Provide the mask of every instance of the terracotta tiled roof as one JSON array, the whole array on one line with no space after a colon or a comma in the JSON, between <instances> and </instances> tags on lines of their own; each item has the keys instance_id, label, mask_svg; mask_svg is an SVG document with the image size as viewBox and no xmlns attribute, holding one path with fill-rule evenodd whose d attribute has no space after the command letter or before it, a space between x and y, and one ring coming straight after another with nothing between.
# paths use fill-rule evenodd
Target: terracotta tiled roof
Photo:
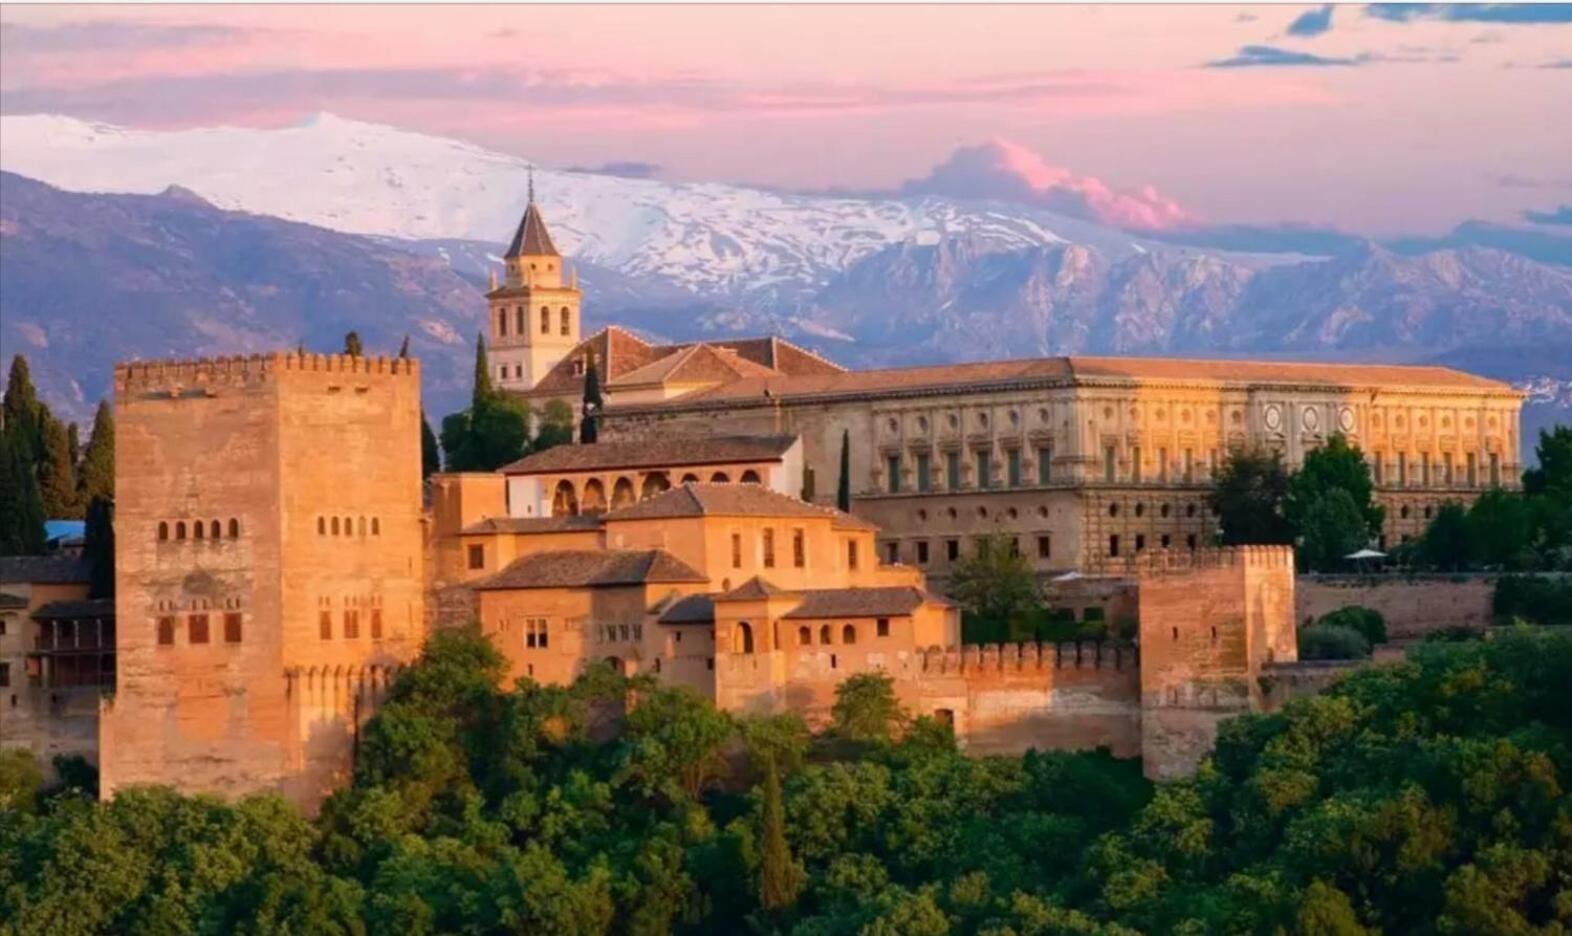
<instances>
[{"instance_id":1,"label":"terracotta tiled roof","mask_svg":"<svg viewBox=\"0 0 1572 936\"><path fill-rule=\"evenodd\" d=\"M660 623L677 625L690 624L709 624L714 622L714 610L713 599L707 595L690 595L672 601L661 611L658 619Z\"/></svg>"},{"instance_id":2,"label":"terracotta tiled roof","mask_svg":"<svg viewBox=\"0 0 1572 936\"><path fill-rule=\"evenodd\" d=\"M922 590L912 587L879 587L814 590L802 592L802 603L783 616L787 618L806 619L907 616L927 602L934 600Z\"/></svg>"},{"instance_id":3,"label":"terracotta tiled roof","mask_svg":"<svg viewBox=\"0 0 1572 936\"><path fill-rule=\"evenodd\" d=\"M570 515L566 516L517 518L513 517L488 517L461 529L462 534L516 533L522 534L585 531L598 530L602 525L598 516L588 515Z\"/></svg>"},{"instance_id":4,"label":"terracotta tiled roof","mask_svg":"<svg viewBox=\"0 0 1572 936\"><path fill-rule=\"evenodd\" d=\"M796 441L796 436L718 436L712 437L677 438L668 437L637 441L560 445L528 456L500 469L505 474L539 474L629 468L646 468L780 460Z\"/></svg>"},{"instance_id":5,"label":"terracotta tiled roof","mask_svg":"<svg viewBox=\"0 0 1572 936\"><path fill-rule=\"evenodd\" d=\"M810 504L755 484L697 483L691 482L604 515L608 522L624 520L667 519L701 516L741 516L830 518L840 524L862 524L866 522L832 509Z\"/></svg>"},{"instance_id":6,"label":"terracotta tiled roof","mask_svg":"<svg viewBox=\"0 0 1572 936\"><path fill-rule=\"evenodd\" d=\"M86 584L90 579L90 568L88 562L80 557L60 556L23 556L19 557L0 557L0 583L69 584Z\"/></svg>"},{"instance_id":7,"label":"terracotta tiled roof","mask_svg":"<svg viewBox=\"0 0 1572 936\"><path fill-rule=\"evenodd\" d=\"M1262 383L1327 384L1362 387L1381 384L1408 384L1426 386L1509 390L1508 384L1449 368L1436 366L1164 358L1071 356L1067 359L1074 376L1089 378L1129 378L1137 380L1163 380Z\"/></svg>"},{"instance_id":8,"label":"terracotta tiled roof","mask_svg":"<svg viewBox=\"0 0 1572 936\"><path fill-rule=\"evenodd\" d=\"M627 387L666 384L714 384L747 377L780 376L778 371L742 357L733 351L704 344L691 345L614 379L607 386L612 391Z\"/></svg>"},{"instance_id":9,"label":"terracotta tiled roof","mask_svg":"<svg viewBox=\"0 0 1572 936\"><path fill-rule=\"evenodd\" d=\"M660 404L635 404L628 408L698 405L779 398L859 397L977 387L985 388L1054 382L1070 385L1078 379L1122 379L1254 384L1316 384L1361 388L1395 385L1510 392L1508 384L1444 367L1396 365L1074 356L831 373L818 375L744 378Z\"/></svg>"},{"instance_id":10,"label":"terracotta tiled roof","mask_svg":"<svg viewBox=\"0 0 1572 936\"><path fill-rule=\"evenodd\" d=\"M717 601L749 601L766 599L771 597L786 596L792 593L775 585L760 576L755 576L742 584L714 598Z\"/></svg>"},{"instance_id":11,"label":"terracotta tiled roof","mask_svg":"<svg viewBox=\"0 0 1572 936\"><path fill-rule=\"evenodd\" d=\"M91 600L63 601L49 602L33 612L32 617L36 620L54 620L100 618L113 618L115 614L115 599L93 599Z\"/></svg>"},{"instance_id":12,"label":"terracotta tiled roof","mask_svg":"<svg viewBox=\"0 0 1572 936\"><path fill-rule=\"evenodd\" d=\"M800 347L778 336L769 336L731 340L721 339L705 342L709 346L734 352L740 357L787 376L806 376L846 372L845 368ZM687 345L672 346L680 349Z\"/></svg>"},{"instance_id":13,"label":"terracotta tiled roof","mask_svg":"<svg viewBox=\"0 0 1572 936\"><path fill-rule=\"evenodd\" d=\"M26 597L6 592L0 592L0 610L19 610L24 609L28 606L29 602Z\"/></svg>"},{"instance_id":14,"label":"terracotta tiled roof","mask_svg":"<svg viewBox=\"0 0 1572 936\"><path fill-rule=\"evenodd\" d=\"M484 590L623 586L653 583L708 582L706 577L663 549L644 550L555 550L536 553L516 560L496 575L477 583L474 588Z\"/></svg>"},{"instance_id":15,"label":"terracotta tiled roof","mask_svg":"<svg viewBox=\"0 0 1572 936\"><path fill-rule=\"evenodd\" d=\"M505 256L511 258L522 256L560 256L552 241L540 211L534 202L530 201Z\"/></svg>"}]
</instances>

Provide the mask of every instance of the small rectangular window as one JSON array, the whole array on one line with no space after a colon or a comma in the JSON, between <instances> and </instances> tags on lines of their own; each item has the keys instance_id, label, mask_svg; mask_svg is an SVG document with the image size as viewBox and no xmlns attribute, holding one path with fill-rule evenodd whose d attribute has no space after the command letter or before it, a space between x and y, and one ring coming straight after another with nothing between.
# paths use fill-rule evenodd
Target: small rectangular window
<instances>
[{"instance_id":1,"label":"small rectangular window","mask_svg":"<svg viewBox=\"0 0 1572 936\"><path fill-rule=\"evenodd\" d=\"M899 562L899 545L898 541L891 541L886 544L886 549L887 563L892 565Z\"/></svg>"},{"instance_id":2,"label":"small rectangular window","mask_svg":"<svg viewBox=\"0 0 1572 936\"><path fill-rule=\"evenodd\" d=\"M1109 557L1118 557L1120 554L1120 543L1118 534L1111 534L1109 537Z\"/></svg>"},{"instance_id":3,"label":"small rectangular window","mask_svg":"<svg viewBox=\"0 0 1572 936\"><path fill-rule=\"evenodd\" d=\"M1400 451L1397 454L1397 484L1404 487L1407 483L1408 477L1406 452Z\"/></svg>"},{"instance_id":4,"label":"small rectangular window","mask_svg":"<svg viewBox=\"0 0 1572 936\"><path fill-rule=\"evenodd\" d=\"M192 614L188 620L188 642L193 645L209 643L209 619L207 614Z\"/></svg>"},{"instance_id":5,"label":"small rectangular window","mask_svg":"<svg viewBox=\"0 0 1572 936\"><path fill-rule=\"evenodd\" d=\"M929 544L927 540L918 540L916 543L916 549L917 561L919 565L926 565L929 561Z\"/></svg>"},{"instance_id":6,"label":"small rectangular window","mask_svg":"<svg viewBox=\"0 0 1572 936\"><path fill-rule=\"evenodd\" d=\"M1489 454L1489 473L1490 483L1492 487L1498 487L1501 483L1500 460L1499 453L1493 452Z\"/></svg>"},{"instance_id":7,"label":"small rectangular window","mask_svg":"<svg viewBox=\"0 0 1572 936\"><path fill-rule=\"evenodd\" d=\"M354 609L346 609L344 612L344 637L347 639L357 639L359 635L358 622L358 610Z\"/></svg>"},{"instance_id":8,"label":"small rectangular window","mask_svg":"<svg viewBox=\"0 0 1572 936\"><path fill-rule=\"evenodd\" d=\"M927 493L932 489L931 469L931 459L929 453L923 452L916 455L917 486L919 492Z\"/></svg>"},{"instance_id":9,"label":"small rectangular window","mask_svg":"<svg viewBox=\"0 0 1572 936\"><path fill-rule=\"evenodd\" d=\"M371 634L372 640L381 639L383 635L383 629L382 608L372 608L370 619Z\"/></svg>"},{"instance_id":10,"label":"small rectangular window","mask_svg":"<svg viewBox=\"0 0 1572 936\"><path fill-rule=\"evenodd\" d=\"M1051 541L1049 535L1039 535L1037 538L1037 554L1039 559L1048 559L1051 555Z\"/></svg>"},{"instance_id":11,"label":"small rectangular window","mask_svg":"<svg viewBox=\"0 0 1572 936\"><path fill-rule=\"evenodd\" d=\"M775 564L775 547L774 532L773 528L765 528L762 533L763 565L766 568L774 568Z\"/></svg>"},{"instance_id":12,"label":"small rectangular window","mask_svg":"<svg viewBox=\"0 0 1572 936\"><path fill-rule=\"evenodd\" d=\"M899 493L901 489L901 459L898 453L887 457L887 489L889 493Z\"/></svg>"},{"instance_id":13,"label":"small rectangular window","mask_svg":"<svg viewBox=\"0 0 1572 936\"><path fill-rule=\"evenodd\" d=\"M323 640L328 640L332 638L332 616L330 611L325 609L319 612L319 637Z\"/></svg>"},{"instance_id":14,"label":"small rectangular window","mask_svg":"<svg viewBox=\"0 0 1572 936\"><path fill-rule=\"evenodd\" d=\"M229 612L224 615L224 630L226 643L240 643L242 639L242 615L237 612Z\"/></svg>"},{"instance_id":15,"label":"small rectangular window","mask_svg":"<svg viewBox=\"0 0 1572 936\"><path fill-rule=\"evenodd\" d=\"M879 637L888 637L890 633L890 623L888 618L878 618L876 621L876 635Z\"/></svg>"},{"instance_id":16,"label":"small rectangular window","mask_svg":"<svg viewBox=\"0 0 1572 936\"><path fill-rule=\"evenodd\" d=\"M176 618L169 616L157 618L157 643L162 646L169 646L175 643Z\"/></svg>"},{"instance_id":17,"label":"small rectangular window","mask_svg":"<svg viewBox=\"0 0 1572 936\"><path fill-rule=\"evenodd\" d=\"M1007 480L1010 487L1020 487L1022 483L1021 474L1021 454L1019 450L1014 448L1007 450Z\"/></svg>"},{"instance_id":18,"label":"small rectangular window","mask_svg":"<svg viewBox=\"0 0 1572 936\"><path fill-rule=\"evenodd\" d=\"M484 558L484 546L480 544L476 544L468 546L468 568L471 570L478 570L483 569L485 565Z\"/></svg>"},{"instance_id":19,"label":"small rectangular window","mask_svg":"<svg viewBox=\"0 0 1572 936\"><path fill-rule=\"evenodd\" d=\"M1381 451L1377 450L1372 454L1373 464L1373 479L1374 483L1379 485L1384 483L1384 459Z\"/></svg>"},{"instance_id":20,"label":"small rectangular window","mask_svg":"<svg viewBox=\"0 0 1572 936\"><path fill-rule=\"evenodd\" d=\"M0 687L9 687L11 682L10 672L11 666L10 662L0 662Z\"/></svg>"},{"instance_id":21,"label":"small rectangular window","mask_svg":"<svg viewBox=\"0 0 1572 936\"><path fill-rule=\"evenodd\" d=\"M853 570L858 569L859 559L858 542L855 540L848 540L848 547L847 551L848 563L848 569Z\"/></svg>"},{"instance_id":22,"label":"small rectangular window","mask_svg":"<svg viewBox=\"0 0 1572 936\"><path fill-rule=\"evenodd\" d=\"M797 529L793 531L793 563L796 568L805 568L805 531L801 529Z\"/></svg>"},{"instance_id":23,"label":"small rectangular window","mask_svg":"<svg viewBox=\"0 0 1572 936\"><path fill-rule=\"evenodd\" d=\"M1037 453L1037 476L1039 484L1050 484L1052 479L1052 445L1045 445L1038 448Z\"/></svg>"},{"instance_id":24,"label":"small rectangular window","mask_svg":"<svg viewBox=\"0 0 1572 936\"><path fill-rule=\"evenodd\" d=\"M731 533L731 557L732 567L736 569L742 568L742 537L740 533Z\"/></svg>"},{"instance_id":25,"label":"small rectangular window","mask_svg":"<svg viewBox=\"0 0 1572 936\"><path fill-rule=\"evenodd\" d=\"M1186 448L1183 453L1183 478L1186 483L1191 483L1194 479L1194 465L1193 450Z\"/></svg>"},{"instance_id":26,"label":"small rectangular window","mask_svg":"<svg viewBox=\"0 0 1572 936\"><path fill-rule=\"evenodd\" d=\"M1105 447L1104 460L1104 478L1105 482L1112 482L1116 480L1116 449L1112 446Z\"/></svg>"},{"instance_id":27,"label":"small rectangular window","mask_svg":"<svg viewBox=\"0 0 1572 936\"><path fill-rule=\"evenodd\" d=\"M1145 534L1136 534L1135 539L1135 551L1139 552L1143 551L1146 545L1146 539Z\"/></svg>"},{"instance_id":28,"label":"small rectangular window","mask_svg":"<svg viewBox=\"0 0 1572 936\"><path fill-rule=\"evenodd\" d=\"M960 540L952 538L945 540L947 562L958 562L960 550Z\"/></svg>"},{"instance_id":29,"label":"small rectangular window","mask_svg":"<svg viewBox=\"0 0 1572 936\"><path fill-rule=\"evenodd\" d=\"M976 487L980 490L988 489L992 485L990 458L990 453L986 451L979 451L975 453L976 471L977 476Z\"/></svg>"},{"instance_id":30,"label":"small rectangular window","mask_svg":"<svg viewBox=\"0 0 1572 936\"><path fill-rule=\"evenodd\" d=\"M1138 445L1131 448L1131 480L1136 483L1142 482L1142 450Z\"/></svg>"},{"instance_id":31,"label":"small rectangular window","mask_svg":"<svg viewBox=\"0 0 1572 936\"><path fill-rule=\"evenodd\" d=\"M946 457L946 476L947 488L952 491L961 490L963 486L962 482L959 452L947 452Z\"/></svg>"},{"instance_id":32,"label":"small rectangular window","mask_svg":"<svg viewBox=\"0 0 1572 936\"><path fill-rule=\"evenodd\" d=\"M1165 483L1168 481L1168 473L1169 469L1168 460L1168 449L1161 447L1158 450L1158 477L1160 482Z\"/></svg>"},{"instance_id":33,"label":"small rectangular window","mask_svg":"<svg viewBox=\"0 0 1572 936\"><path fill-rule=\"evenodd\" d=\"M1472 488L1477 486L1477 456L1473 451L1466 453L1466 475L1467 485Z\"/></svg>"}]
</instances>

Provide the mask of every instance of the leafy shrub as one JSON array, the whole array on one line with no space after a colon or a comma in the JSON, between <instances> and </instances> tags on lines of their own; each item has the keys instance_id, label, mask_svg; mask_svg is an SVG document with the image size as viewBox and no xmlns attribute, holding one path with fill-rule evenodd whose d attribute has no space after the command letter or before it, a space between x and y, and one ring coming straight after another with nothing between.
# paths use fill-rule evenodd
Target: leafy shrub
<instances>
[{"instance_id":1,"label":"leafy shrub","mask_svg":"<svg viewBox=\"0 0 1572 936\"><path fill-rule=\"evenodd\" d=\"M1350 627L1324 624L1316 624L1298 631L1298 652L1300 660L1347 660L1368 658L1370 654L1370 643L1361 632Z\"/></svg>"},{"instance_id":2,"label":"leafy shrub","mask_svg":"<svg viewBox=\"0 0 1572 936\"><path fill-rule=\"evenodd\" d=\"M1493 612L1498 620L1505 620L1515 616L1540 625L1572 625L1572 579L1543 576L1507 576L1498 580L1493 598Z\"/></svg>"},{"instance_id":3,"label":"leafy shrub","mask_svg":"<svg viewBox=\"0 0 1572 936\"><path fill-rule=\"evenodd\" d=\"M1463 625L1455 625L1430 632L1424 639L1427 643L1458 643L1481 639L1482 635L1478 629Z\"/></svg>"},{"instance_id":4,"label":"leafy shrub","mask_svg":"<svg viewBox=\"0 0 1572 936\"><path fill-rule=\"evenodd\" d=\"M1387 643L1388 637L1384 617L1376 610L1360 606L1350 605L1325 614L1316 623L1323 626L1332 626L1353 629L1363 635L1368 643L1372 645Z\"/></svg>"}]
</instances>

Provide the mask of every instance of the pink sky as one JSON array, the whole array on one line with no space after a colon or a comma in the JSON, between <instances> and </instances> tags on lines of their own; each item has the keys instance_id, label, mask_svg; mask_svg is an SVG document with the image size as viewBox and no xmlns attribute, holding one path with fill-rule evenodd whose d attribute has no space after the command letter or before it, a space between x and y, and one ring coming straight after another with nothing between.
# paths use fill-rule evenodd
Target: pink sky
<instances>
[{"instance_id":1,"label":"pink sky","mask_svg":"<svg viewBox=\"0 0 1572 936\"><path fill-rule=\"evenodd\" d=\"M1368 233L1438 231L1470 217L1502 221L1572 201L1572 10L1456 21L1437 15L1397 22L1352 5L1334 9L1328 25L1289 25L1313 7L1171 6L879 6L6 7L0 18L0 109L7 113L55 112L143 127L289 123L321 110L456 137L560 167L632 161L656 164L665 178L808 188L891 189L928 174L960 149L999 139L1032 179L1068 178L1088 197L1160 222L1182 217L1224 222L1332 224Z\"/></svg>"}]
</instances>

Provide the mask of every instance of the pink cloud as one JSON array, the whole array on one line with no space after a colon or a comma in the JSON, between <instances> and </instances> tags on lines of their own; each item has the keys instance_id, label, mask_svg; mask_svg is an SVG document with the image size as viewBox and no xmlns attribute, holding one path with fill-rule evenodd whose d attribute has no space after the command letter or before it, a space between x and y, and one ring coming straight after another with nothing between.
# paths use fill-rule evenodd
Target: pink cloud
<instances>
[{"instance_id":1,"label":"pink cloud","mask_svg":"<svg viewBox=\"0 0 1572 936\"><path fill-rule=\"evenodd\" d=\"M934 194L957 198L995 200L1034 205L1065 214L1131 229L1156 230L1172 227L1195 220L1193 215L1149 184L1121 191L1093 176L1078 176L1068 168L1047 162L1040 154L1012 141L996 139L977 146L960 148L923 178L909 181L901 187L902 194Z\"/></svg>"}]
</instances>

